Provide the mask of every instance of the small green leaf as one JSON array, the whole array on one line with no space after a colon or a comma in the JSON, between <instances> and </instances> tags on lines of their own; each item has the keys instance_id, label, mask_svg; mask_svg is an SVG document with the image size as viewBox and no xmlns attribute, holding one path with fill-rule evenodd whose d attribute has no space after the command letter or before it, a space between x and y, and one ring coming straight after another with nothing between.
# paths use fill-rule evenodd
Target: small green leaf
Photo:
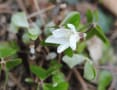
<instances>
[{"instance_id":1,"label":"small green leaf","mask_svg":"<svg viewBox=\"0 0 117 90\"><path fill-rule=\"evenodd\" d=\"M36 40L38 37L38 35L34 35L28 34L28 37L32 40Z\"/></svg>"},{"instance_id":2,"label":"small green leaf","mask_svg":"<svg viewBox=\"0 0 117 90\"><path fill-rule=\"evenodd\" d=\"M96 30L97 29L93 28L88 32L87 33L86 39L89 39L96 35Z\"/></svg>"},{"instance_id":3,"label":"small green leaf","mask_svg":"<svg viewBox=\"0 0 117 90\"><path fill-rule=\"evenodd\" d=\"M96 27L90 30L87 34L87 39L88 39L92 37L95 35L99 37L106 45L109 45L109 41L108 40L104 34L104 33L100 26L98 25L96 25Z\"/></svg>"},{"instance_id":4,"label":"small green leaf","mask_svg":"<svg viewBox=\"0 0 117 90\"><path fill-rule=\"evenodd\" d=\"M85 32L86 31L88 26L90 25L88 24L85 25L80 23L77 30L79 32Z\"/></svg>"},{"instance_id":5,"label":"small green leaf","mask_svg":"<svg viewBox=\"0 0 117 90\"><path fill-rule=\"evenodd\" d=\"M68 90L68 84L65 80L64 76L60 71L59 73L55 75L52 77L53 81L53 84L49 83L44 83L43 85L43 89L46 90Z\"/></svg>"},{"instance_id":6,"label":"small green leaf","mask_svg":"<svg viewBox=\"0 0 117 90\"><path fill-rule=\"evenodd\" d=\"M67 17L66 15L66 18L61 22L60 26L64 26L65 25L66 26L68 24L72 24L77 28L80 22L80 16L79 12L74 12L76 11L69 13Z\"/></svg>"},{"instance_id":7,"label":"small green leaf","mask_svg":"<svg viewBox=\"0 0 117 90\"><path fill-rule=\"evenodd\" d=\"M75 66L83 63L85 59L85 57L79 54L75 54L71 57L70 57L66 55L64 56L62 60L63 60L64 64L65 63L71 68L75 67Z\"/></svg>"},{"instance_id":8,"label":"small green leaf","mask_svg":"<svg viewBox=\"0 0 117 90\"><path fill-rule=\"evenodd\" d=\"M52 61L51 62L49 69L47 70L47 74L48 76L55 73L60 69L62 65L60 64L58 64L58 62L54 60Z\"/></svg>"},{"instance_id":9,"label":"small green leaf","mask_svg":"<svg viewBox=\"0 0 117 90\"><path fill-rule=\"evenodd\" d=\"M60 83L55 87L51 90L68 90L68 86L69 86L67 82L62 82Z\"/></svg>"},{"instance_id":10,"label":"small green leaf","mask_svg":"<svg viewBox=\"0 0 117 90\"><path fill-rule=\"evenodd\" d=\"M87 10L86 15L88 23L91 23L99 21L98 20L98 14L97 10L93 11L89 10Z\"/></svg>"},{"instance_id":11,"label":"small green leaf","mask_svg":"<svg viewBox=\"0 0 117 90\"><path fill-rule=\"evenodd\" d=\"M83 42L79 43L77 47L77 51L78 53L82 53L86 47L86 42Z\"/></svg>"},{"instance_id":12,"label":"small green leaf","mask_svg":"<svg viewBox=\"0 0 117 90\"><path fill-rule=\"evenodd\" d=\"M98 87L98 90L107 90L107 86L111 83L112 79L112 74L108 71L103 71L99 74L99 76L100 74L99 79L98 85L99 83Z\"/></svg>"},{"instance_id":13,"label":"small green leaf","mask_svg":"<svg viewBox=\"0 0 117 90\"><path fill-rule=\"evenodd\" d=\"M88 23L92 23L93 21L93 14L91 10L87 10L86 15Z\"/></svg>"},{"instance_id":14,"label":"small green leaf","mask_svg":"<svg viewBox=\"0 0 117 90\"><path fill-rule=\"evenodd\" d=\"M96 9L94 12L93 10L93 20L94 22L98 22L99 18L99 13Z\"/></svg>"},{"instance_id":15,"label":"small green leaf","mask_svg":"<svg viewBox=\"0 0 117 90\"><path fill-rule=\"evenodd\" d=\"M51 84L45 84L44 82L43 86L43 89L46 90L68 90L68 86L69 86L67 82L63 82L59 84L55 87Z\"/></svg>"},{"instance_id":16,"label":"small green leaf","mask_svg":"<svg viewBox=\"0 0 117 90\"><path fill-rule=\"evenodd\" d=\"M92 62L91 61L87 61L85 64L84 71L84 77L88 80L93 80L96 76L96 72Z\"/></svg>"},{"instance_id":17,"label":"small green leaf","mask_svg":"<svg viewBox=\"0 0 117 90\"><path fill-rule=\"evenodd\" d=\"M46 70L41 67L35 65L31 65L30 68L32 73L33 73L39 78L43 80L44 80L55 72L60 69L61 66L62 65L55 62L53 60L52 63L48 70Z\"/></svg>"},{"instance_id":18,"label":"small green leaf","mask_svg":"<svg viewBox=\"0 0 117 90\"><path fill-rule=\"evenodd\" d=\"M34 25L28 29L28 35L30 39L34 40L38 39L37 38L41 33L41 31L36 24L32 24Z\"/></svg>"},{"instance_id":19,"label":"small green leaf","mask_svg":"<svg viewBox=\"0 0 117 90\"><path fill-rule=\"evenodd\" d=\"M17 27L19 27L28 28L29 26L26 15L24 12L19 12L15 13L12 17L12 20L11 20L14 26L15 25Z\"/></svg>"},{"instance_id":20,"label":"small green leaf","mask_svg":"<svg viewBox=\"0 0 117 90\"><path fill-rule=\"evenodd\" d=\"M105 44L109 45L109 41L108 40L104 34L104 33L100 26L98 24L96 27L96 34Z\"/></svg>"},{"instance_id":21,"label":"small green leaf","mask_svg":"<svg viewBox=\"0 0 117 90\"><path fill-rule=\"evenodd\" d=\"M31 65L30 68L32 73L34 74L39 78L43 80L46 79L48 75L46 74L46 70L41 67L35 65Z\"/></svg>"},{"instance_id":22,"label":"small green leaf","mask_svg":"<svg viewBox=\"0 0 117 90\"><path fill-rule=\"evenodd\" d=\"M64 74L59 71L59 72L54 75L53 74L53 78L52 76L53 83L55 86L62 82L65 82L65 79Z\"/></svg>"},{"instance_id":23,"label":"small green leaf","mask_svg":"<svg viewBox=\"0 0 117 90\"><path fill-rule=\"evenodd\" d=\"M104 87L98 87L98 90L108 90Z\"/></svg>"},{"instance_id":24,"label":"small green leaf","mask_svg":"<svg viewBox=\"0 0 117 90\"><path fill-rule=\"evenodd\" d=\"M14 54L16 54L16 53L18 49L18 48L13 46L9 43L3 42L4 43L0 43L0 58L2 58L10 56Z\"/></svg>"},{"instance_id":25,"label":"small green leaf","mask_svg":"<svg viewBox=\"0 0 117 90\"><path fill-rule=\"evenodd\" d=\"M70 48L69 48L64 51L65 55L67 55L71 57L73 56L73 50Z\"/></svg>"},{"instance_id":26,"label":"small green leaf","mask_svg":"<svg viewBox=\"0 0 117 90\"><path fill-rule=\"evenodd\" d=\"M10 48L6 47L8 48L3 47L2 49L0 46L0 58L4 57L2 58L10 56L16 53L16 50L13 49L9 47Z\"/></svg>"},{"instance_id":27,"label":"small green leaf","mask_svg":"<svg viewBox=\"0 0 117 90\"><path fill-rule=\"evenodd\" d=\"M48 83L44 83L43 86L43 90L52 90L53 87L52 84Z\"/></svg>"},{"instance_id":28,"label":"small green leaf","mask_svg":"<svg viewBox=\"0 0 117 90\"><path fill-rule=\"evenodd\" d=\"M22 59L17 58L19 59L15 59L7 61L6 64L7 69L10 70L19 65L19 63L20 65L22 61L20 60Z\"/></svg>"}]
</instances>

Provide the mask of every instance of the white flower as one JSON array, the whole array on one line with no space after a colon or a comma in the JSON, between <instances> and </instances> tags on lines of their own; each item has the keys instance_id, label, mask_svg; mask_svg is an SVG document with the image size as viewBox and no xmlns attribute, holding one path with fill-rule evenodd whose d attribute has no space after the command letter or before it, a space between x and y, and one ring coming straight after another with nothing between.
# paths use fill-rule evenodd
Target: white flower
<instances>
[{"instance_id":1,"label":"white flower","mask_svg":"<svg viewBox=\"0 0 117 90\"><path fill-rule=\"evenodd\" d=\"M62 52L69 47L73 48L72 49L72 50L76 50L77 41L78 43L80 39L86 37L86 34L84 33L83 32L81 36L81 32L77 32L75 28L72 24L67 24L67 25L69 29L64 28L60 28L53 31L51 36L48 37L45 42L50 43L56 44L60 44L57 49L57 52L60 53Z\"/></svg>"}]
</instances>

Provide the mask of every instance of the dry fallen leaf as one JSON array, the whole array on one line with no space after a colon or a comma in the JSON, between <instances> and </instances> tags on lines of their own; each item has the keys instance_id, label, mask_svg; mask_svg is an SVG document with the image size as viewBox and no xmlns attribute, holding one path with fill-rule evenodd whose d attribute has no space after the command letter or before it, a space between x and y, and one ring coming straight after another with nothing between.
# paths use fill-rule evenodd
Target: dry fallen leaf
<instances>
[{"instance_id":1,"label":"dry fallen leaf","mask_svg":"<svg viewBox=\"0 0 117 90\"><path fill-rule=\"evenodd\" d=\"M98 61L102 56L103 50L103 46L102 41L97 37L95 36L87 42L89 53L91 57L94 61L96 63L98 63Z\"/></svg>"}]
</instances>

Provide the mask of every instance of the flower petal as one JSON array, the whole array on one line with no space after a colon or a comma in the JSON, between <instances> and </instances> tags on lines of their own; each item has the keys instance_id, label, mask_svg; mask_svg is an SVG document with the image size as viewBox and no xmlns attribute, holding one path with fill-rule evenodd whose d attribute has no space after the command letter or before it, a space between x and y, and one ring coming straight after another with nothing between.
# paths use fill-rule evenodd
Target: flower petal
<instances>
[{"instance_id":1,"label":"flower petal","mask_svg":"<svg viewBox=\"0 0 117 90\"><path fill-rule=\"evenodd\" d=\"M70 29L71 30L75 33L76 33L76 30L74 25L72 24L67 24L67 25Z\"/></svg>"},{"instance_id":2,"label":"flower petal","mask_svg":"<svg viewBox=\"0 0 117 90\"><path fill-rule=\"evenodd\" d=\"M50 43L59 44L63 44L69 42L68 38L57 38L52 35L53 36L49 36L46 40L45 42Z\"/></svg>"},{"instance_id":3,"label":"flower petal","mask_svg":"<svg viewBox=\"0 0 117 90\"><path fill-rule=\"evenodd\" d=\"M77 35L71 35L70 40L70 46L74 51L76 49L76 45L77 43L80 39L81 38Z\"/></svg>"},{"instance_id":4,"label":"flower petal","mask_svg":"<svg viewBox=\"0 0 117 90\"><path fill-rule=\"evenodd\" d=\"M67 29L61 28L59 29L57 29L52 32L54 36L54 37L58 38L63 37L65 37L68 31Z\"/></svg>"},{"instance_id":5,"label":"flower petal","mask_svg":"<svg viewBox=\"0 0 117 90\"><path fill-rule=\"evenodd\" d=\"M67 44L62 44L57 48L57 52L60 53L62 52L69 47L69 43L65 43Z\"/></svg>"}]
</instances>

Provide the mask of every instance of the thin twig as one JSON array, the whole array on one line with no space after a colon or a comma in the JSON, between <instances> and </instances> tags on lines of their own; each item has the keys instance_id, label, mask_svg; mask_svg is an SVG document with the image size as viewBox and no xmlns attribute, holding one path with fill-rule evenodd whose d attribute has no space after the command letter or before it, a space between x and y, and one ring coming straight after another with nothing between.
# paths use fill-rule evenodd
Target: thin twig
<instances>
[{"instance_id":1,"label":"thin twig","mask_svg":"<svg viewBox=\"0 0 117 90\"><path fill-rule=\"evenodd\" d=\"M78 80L79 80L82 86L83 90L88 90L87 86L85 82L79 72L76 68L73 68L73 71L77 79Z\"/></svg>"},{"instance_id":2,"label":"thin twig","mask_svg":"<svg viewBox=\"0 0 117 90\"><path fill-rule=\"evenodd\" d=\"M40 8L37 0L33 0L34 2L34 3L36 10L40 12L42 10ZM42 20L43 23L45 24L45 23L44 19L43 14L38 14Z\"/></svg>"},{"instance_id":3,"label":"thin twig","mask_svg":"<svg viewBox=\"0 0 117 90\"><path fill-rule=\"evenodd\" d=\"M20 8L26 13L27 13L27 11L22 0L16 0L19 5Z\"/></svg>"},{"instance_id":4,"label":"thin twig","mask_svg":"<svg viewBox=\"0 0 117 90\"><path fill-rule=\"evenodd\" d=\"M12 73L9 72L9 77L11 77L11 78L20 89L21 90L25 90L23 86L21 84L19 80L14 77Z\"/></svg>"},{"instance_id":5,"label":"thin twig","mask_svg":"<svg viewBox=\"0 0 117 90\"><path fill-rule=\"evenodd\" d=\"M58 63L61 63L62 55L63 54L58 54Z\"/></svg>"},{"instance_id":6,"label":"thin twig","mask_svg":"<svg viewBox=\"0 0 117 90\"><path fill-rule=\"evenodd\" d=\"M8 14L12 14L13 12L10 10L0 10L0 14L4 13Z\"/></svg>"},{"instance_id":7,"label":"thin twig","mask_svg":"<svg viewBox=\"0 0 117 90\"><path fill-rule=\"evenodd\" d=\"M73 72L71 71L73 70L70 70L67 77L66 78L66 79L68 82L71 78Z\"/></svg>"},{"instance_id":8,"label":"thin twig","mask_svg":"<svg viewBox=\"0 0 117 90\"><path fill-rule=\"evenodd\" d=\"M46 12L56 7L54 6L56 5L52 5L43 10L39 11L33 13L27 17L29 19L41 14Z\"/></svg>"},{"instance_id":9,"label":"thin twig","mask_svg":"<svg viewBox=\"0 0 117 90\"><path fill-rule=\"evenodd\" d=\"M0 8L5 7L9 7L9 4L13 1L11 0L6 0L8 1L2 4L0 4Z\"/></svg>"},{"instance_id":10,"label":"thin twig","mask_svg":"<svg viewBox=\"0 0 117 90\"><path fill-rule=\"evenodd\" d=\"M11 8L7 5L10 3L3 3L5 4L0 4L0 13L10 13L11 15L12 11Z\"/></svg>"}]
</instances>

